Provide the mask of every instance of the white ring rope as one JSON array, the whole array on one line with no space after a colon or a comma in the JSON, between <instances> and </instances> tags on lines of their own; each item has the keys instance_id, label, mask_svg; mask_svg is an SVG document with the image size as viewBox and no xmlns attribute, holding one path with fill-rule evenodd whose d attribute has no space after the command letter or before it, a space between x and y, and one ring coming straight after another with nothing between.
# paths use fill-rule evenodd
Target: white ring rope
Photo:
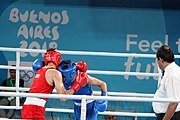
<instances>
[{"instance_id":1,"label":"white ring rope","mask_svg":"<svg viewBox=\"0 0 180 120\"><path fill-rule=\"evenodd\" d=\"M150 58L154 58L157 56L154 54L145 54L129 53L120 53L104 52L95 52L79 51L71 51L59 50L58 51L62 53L60 54L76 55L85 55L90 56L88 55L99 56L107 56L122 57L137 57ZM14 48L0 47L0 50L5 51L11 51L18 52L16 51L23 52L30 52L41 53L45 53L46 51L47 50L33 49L28 49L18 48ZM175 55L175 58L180 58L180 55Z\"/></svg>"},{"instance_id":2,"label":"white ring rope","mask_svg":"<svg viewBox=\"0 0 180 120\"><path fill-rule=\"evenodd\" d=\"M150 94L140 93L135 93L121 92L108 92L108 96L122 96L137 97L154 97L154 94ZM6 90L4 89L9 90L16 90L16 87L6 87L0 86L0 90ZM30 88L25 88L20 87L19 86L18 91L26 92L29 91ZM93 94L95 95L99 95L102 93L99 91L93 91ZM53 93L56 93L56 91L54 88Z\"/></svg>"},{"instance_id":3,"label":"white ring rope","mask_svg":"<svg viewBox=\"0 0 180 120\"><path fill-rule=\"evenodd\" d=\"M155 55L149 54L140 54L124 53L117 53L101 52L87 52L71 51L59 51L63 54L80 55L88 55L109 56L127 57L129 56L136 57L146 57L155 58ZM97 74L114 75L125 75L138 76L136 75L143 76L155 76L159 77L162 75L159 73L152 73L136 72L127 72L111 71L89 70L88 69L87 73L92 74ZM20 52L36 52L45 53L45 50L29 49L13 48L0 47L0 50L7 51L13 51L17 52L18 50L18 54ZM20 66L15 67L3 65L0 65L0 68L3 69L11 69L28 70L32 70L32 68L30 67L18 67ZM20 55L17 56L20 57Z\"/></svg>"},{"instance_id":4,"label":"white ring rope","mask_svg":"<svg viewBox=\"0 0 180 120\"><path fill-rule=\"evenodd\" d=\"M97 114L106 115L110 115L125 116L129 116L138 117L136 116L143 117L155 117L155 114L153 113L141 113L137 112L139 113L127 112L121 112L123 111L119 112L106 111L104 112L100 112ZM74 110L72 109L68 109L54 108L46 108L46 111L51 112L55 112L70 113L74 113ZM22 106L18 107L14 106L0 106L0 109L22 109Z\"/></svg>"},{"instance_id":5,"label":"white ring rope","mask_svg":"<svg viewBox=\"0 0 180 120\"><path fill-rule=\"evenodd\" d=\"M71 95L55 94L46 94L30 93L22 93L6 92L0 92L0 96L4 96L25 97L35 97L39 96L37 97L52 98L57 99L57 98L61 99L59 98L72 99L83 99L90 100L88 99L95 100L103 100L101 99L112 101L134 101L138 102L136 101L143 102L180 102L180 99L173 99L167 98L169 99L157 98L147 98L131 97L121 97L105 96L92 96L76 95ZM152 117L156 116L152 113L131 113L127 112L129 113L123 112L125 113L119 112L113 112L115 116L116 115L131 116L141 116ZM53 111L58 112L60 111L55 111L59 109L53 109ZM14 108L13 106L9 106L8 109L10 108ZM23 107L19 107L17 108L16 106L16 109L20 109ZM100 113L103 114L104 116L104 113ZM113 114L108 114L111 115ZM1 106L0 108L2 108Z\"/></svg>"},{"instance_id":6,"label":"white ring rope","mask_svg":"<svg viewBox=\"0 0 180 120\"><path fill-rule=\"evenodd\" d=\"M0 92L0 96L4 96L21 97L35 97L39 96L37 97L50 98L57 98L74 99L78 99L95 100L103 100L101 99L112 101L133 101L138 102L136 101L141 102L180 102L180 99L175 99L169 98L163 99L165 98L149 98L133 97L121 97L115 96L117 97L113 96L93 96L77 95L72 95L56 94L47 94L31 93L24 93L8 92Z\"/></svg>"},{"instance_id":7,"label":"white ring rope","mask_svg":"<svg viewBox=\"0 0 180 120\"><path fill-rule=\"evenodd\" d=\"M103 99L111 101L128 101L149 102L180 102L180 100L178 99L159 99L151 98L155 95L154 94L150 94L132 93L111 92L108 92L109 96L89 96L69 95L49 94L45 94L25 93L18 93L21 91L27 91L30 89L28 88L20 88L18 82L16 81L16 83L17 87L0 87L0 90L16 90L16 94L15 92L0 92L0 96L13 96L17 98L16 101L16 106L0 106L0 109L20 109L23 107L19 105L19 97L38 97L54 98L79 99L94 99L98 100ZM155 54L146 54L126 53L121 53L101 52L97 52L77 51L68 51L60 50L61 54L76 55L85 55L90 56L88 55L99 56L104 56L125 57L138 57L151 58L155 58ZM20 52L27 52L44 53L47 51L45 50L30 49L14 48L0 47L0 51L9 51L16 52L16 67L4 65L0 65L0 69L16 69L17 73L19 73L19 70L32 70L32 68L30 67L24 67L20 66ZM130 75L151 76L156 76L160 78L161 74L162 73L153 73L133 72L128 72L110 71L90 70L88 70L88 73L93 74L117 75ZM107 115L111 115L128 116L132 116L151 117L155 117L155 113L142 113L122 112L108 112L107 111L98 114ZM73 113L73 109L46 108L46 111L67 112ZM94 95L99 95L101 91L93 91ZM20 80L19 79L19 74L16 74L16 80ZM175 58L180 58L180 55L175 55ZM151 97L149 98L140 98L142 97Z\"/></svg>"},{"instance_id":8,"label":"white ring rope","mask_svg":"<svg viewBox=\"0 0 180 120\"><path fill-rule=\"evenodd\" d=\"M98 70L88 70L87 73L92 74L97 74L112 75L125 75L138 76L136 75L143 76L156 76L158 77L162 74L156 73L150 73L136 72L124 72L110 71L104 71L100 70L102 71ZM12 69L27 70L32 70L32 68L30 67L14 67L12 66L0 65L0 69Z\"/></svg>"}]
</instances>

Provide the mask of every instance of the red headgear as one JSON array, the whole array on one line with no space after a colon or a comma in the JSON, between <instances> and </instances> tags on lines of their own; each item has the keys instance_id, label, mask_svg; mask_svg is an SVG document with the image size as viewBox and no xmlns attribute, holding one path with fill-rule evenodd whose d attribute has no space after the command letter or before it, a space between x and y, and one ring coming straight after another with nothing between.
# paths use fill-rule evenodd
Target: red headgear
<instances>
[{"instance_id":1,"label":"red headgear","mask_svg":"<svg viewBox=\"0 0 180 120\"><path fill-rule=\"evenodd\" d=\"M56 66L57 69L62 60L61 55L59 52L53 49L52 50L48 50L44 55L44 62L46 66L48 63L49 62L53 62Z\"/></svg>"}]
</instances>

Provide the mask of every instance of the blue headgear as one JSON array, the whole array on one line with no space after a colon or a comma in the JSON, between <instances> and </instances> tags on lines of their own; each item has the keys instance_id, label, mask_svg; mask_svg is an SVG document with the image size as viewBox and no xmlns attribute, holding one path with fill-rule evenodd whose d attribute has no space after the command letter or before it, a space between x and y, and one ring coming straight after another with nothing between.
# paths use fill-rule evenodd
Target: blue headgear
<instances>
[{"instance_id":1,"label":"blue headgear","mask_svg":"<svg viewBox=\"0 0 180 120\"><path fill-rule=\"evenodd\" d=\"M70 60L63 60L59 66L58 69L66 79L65 82L66 85L67 83L71 82L72 78L73 79L77 72L76 70L76 66L75 62L73 62Z\"/></svg>"}]
</instances>

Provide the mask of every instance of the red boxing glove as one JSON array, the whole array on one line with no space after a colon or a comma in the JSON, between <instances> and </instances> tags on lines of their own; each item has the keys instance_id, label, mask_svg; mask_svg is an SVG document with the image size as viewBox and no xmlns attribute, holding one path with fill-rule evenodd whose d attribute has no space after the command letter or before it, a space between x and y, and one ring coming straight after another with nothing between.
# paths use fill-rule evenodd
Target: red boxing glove
<instances>
[{"instance_id":1,"label":"red boxing glove","mask_svg":"<svg viewBox=\"0 0 180 120\"><path fill-rule=\"evenodd\" d=\"M84 72L81 72L77 73L75 78L76 82L73 84L71 88L76 92L83 86L87 84L88 78L87 74Z\"/></svg>"},{"instance_id":2,"label":"red boxing glove","mask_svg":"<svg viewBox=\"0 0 180 120\"><path fill-rule=\"evenodd\" d=\"M80 70L82 72L86 72L88 68L88 64L87 66L86 62L77 62L76 65L76 70Z\"/></svg>"}]
</instances>

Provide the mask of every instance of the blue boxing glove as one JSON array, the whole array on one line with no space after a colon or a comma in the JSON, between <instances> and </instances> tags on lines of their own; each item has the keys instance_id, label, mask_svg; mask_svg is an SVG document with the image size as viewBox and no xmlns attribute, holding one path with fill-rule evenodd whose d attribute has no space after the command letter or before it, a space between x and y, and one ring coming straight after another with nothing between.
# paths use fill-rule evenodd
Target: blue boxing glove
<instances>
[{"instance_id":1,"label":"blue boxing glove","mask_svg":"<svg viewBox=\"0 0 180 120\"><path fill-rule=\"evenodd\" d=\"M44 66L44 62L42 60L38 59L37 59L33 62L32 67L33 70L35 74L36 72L36 71Z\"/></svg>"},{"instance_id":2,"label":"blue boxing glove","mask_svg":"<svg viewBox=\"0 0 180 120\"><path fill-rule=\"evenodd\" d=\"M95 103L95 107L99 112L103 112L107 109L108 101L106 100L96 100ZM101 96L107 96L107 92L103 92L102 91Z\"/></svg>"}]
</instances>

